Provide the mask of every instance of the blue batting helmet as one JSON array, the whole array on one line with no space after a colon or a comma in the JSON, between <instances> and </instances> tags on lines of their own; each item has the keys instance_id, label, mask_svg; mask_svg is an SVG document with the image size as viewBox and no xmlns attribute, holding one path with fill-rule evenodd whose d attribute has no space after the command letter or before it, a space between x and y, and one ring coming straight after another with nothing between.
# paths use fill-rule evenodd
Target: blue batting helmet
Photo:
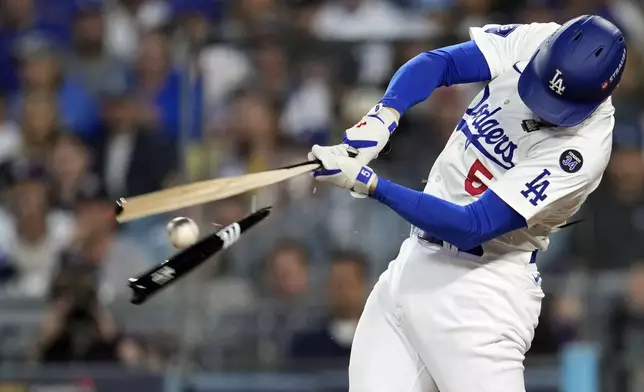
<instances>
[{"instance_id":1,"label":"blue batting helmet","mask_svg":"<svg viewBox=\"0 0 644 392\"><path fill-rule=\"evenodd\" d=\"M579 124L594 112L600 104L609 97L619 82L625 67L627 49L623 34L615 25L599 16L585 15L567 22L541 44L520 76L518 86L519 95L526 106L544 121L560 126L573 126Z\"/></svg>"}]
</instances>

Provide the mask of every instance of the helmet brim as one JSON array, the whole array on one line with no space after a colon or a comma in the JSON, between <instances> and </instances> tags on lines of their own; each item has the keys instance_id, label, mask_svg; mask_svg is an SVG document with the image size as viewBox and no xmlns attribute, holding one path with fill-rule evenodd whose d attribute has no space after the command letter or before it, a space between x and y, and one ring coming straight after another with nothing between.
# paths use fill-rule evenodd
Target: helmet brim
<instances>
[{"instance_id":1,"label":"helmet brim","mask_svg":"<svg viewBox=\"0 0 644 392\"><path fill-rule=\"evenodd\" d=\"M599 106L603 102L571 102L562 98L557 97L543 82L538 76L532 66L531 61L525 68L519 77L518 88L518 93L524 104L542 120L555 125L565 127L578 125L592 114Z\"/></svg>"}]
</instances>

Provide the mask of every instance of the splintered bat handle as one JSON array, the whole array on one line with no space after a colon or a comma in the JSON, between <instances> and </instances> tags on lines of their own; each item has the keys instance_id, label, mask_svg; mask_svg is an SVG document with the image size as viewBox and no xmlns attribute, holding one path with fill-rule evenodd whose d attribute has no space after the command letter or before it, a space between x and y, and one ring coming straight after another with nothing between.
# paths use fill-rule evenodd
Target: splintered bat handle
<instances>
[{"instance_id":1,"label":"splintered bat handle","mask_svg":"<svg viewBox=\"0 0 644 392\"><path fill-rule=\"evenodd\" d=\"M243 233L267 217L270 213L271 207L265 207L226 227L212 234L160 264L141 274L128 280L128 285L132 291L131 303L138 305L144 303L150 296L179 279L204 262L219 251L227 248L236 242Z\"/></svg>"},{"instance_id":2,"label":"splintered bat handle","mask_svg":"<svg viewBox=\"0 0 644 392\"><path fill-rule=\"evenodd\" d=\"M264 219L270 214L272 207L268 206L260 209L256 211L244 218L237 222L241 228L242 233L250 228Z\"/></svg>"},{"instance_id":3,"label":"splintered bat handle","mask_svg":"<svg viewBox=\"0 0 644 392\"><path fill-rule=\"evenodd\" d=\"M125 198L122 197L117 200L116 199L114 210L114 216L116 217L120 215L122 213L123 209L123 205L127 202Z\"/></svg>"}]
</instances>

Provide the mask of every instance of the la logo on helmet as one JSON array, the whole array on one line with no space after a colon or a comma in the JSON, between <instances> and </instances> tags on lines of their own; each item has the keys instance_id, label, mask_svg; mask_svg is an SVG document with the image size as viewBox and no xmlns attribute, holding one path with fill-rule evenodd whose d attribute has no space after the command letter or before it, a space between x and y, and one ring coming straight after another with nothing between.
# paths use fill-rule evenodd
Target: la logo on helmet
<instances>
[{"instance_id":1,"label":"la logo on helmet","mask_svg":"<svg viewBox=\"0 0 644 392\"><path fill-rule=\"evenodd\" d=\"M564 79L560 76L562 75L561 71L557 69L555 74L551 80L549 81L549 85L550 89L559 95L563 95L562 94L565 90L565 86L563 85Z\"/></svg>"}]
</instances>

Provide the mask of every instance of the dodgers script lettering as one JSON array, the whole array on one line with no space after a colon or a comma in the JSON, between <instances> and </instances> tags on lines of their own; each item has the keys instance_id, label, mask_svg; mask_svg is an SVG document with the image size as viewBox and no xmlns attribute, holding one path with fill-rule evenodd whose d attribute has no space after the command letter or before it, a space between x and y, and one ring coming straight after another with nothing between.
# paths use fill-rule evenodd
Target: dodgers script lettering
<instances>
[{"instance_id":1,"label":"dodgers script lettering","mask_svg":"<svg viewBox=\"0 0 644 392\"><path fill-rule=\"evenodd\" d=\"M463 119L458 125L457 130L463 132L467 138L466 148L471 144L494 163L505 169L511 169L514 165L513 160L517 145L511 141L498 121L494 118L502 109L501 107L491 108L488 102L490 95L489 85L484 88L482 99L473 106L466 109L466 115L470 116L470 121ZM477 132L472 132L469 126Z\"/></svg>"}]
</instances>

